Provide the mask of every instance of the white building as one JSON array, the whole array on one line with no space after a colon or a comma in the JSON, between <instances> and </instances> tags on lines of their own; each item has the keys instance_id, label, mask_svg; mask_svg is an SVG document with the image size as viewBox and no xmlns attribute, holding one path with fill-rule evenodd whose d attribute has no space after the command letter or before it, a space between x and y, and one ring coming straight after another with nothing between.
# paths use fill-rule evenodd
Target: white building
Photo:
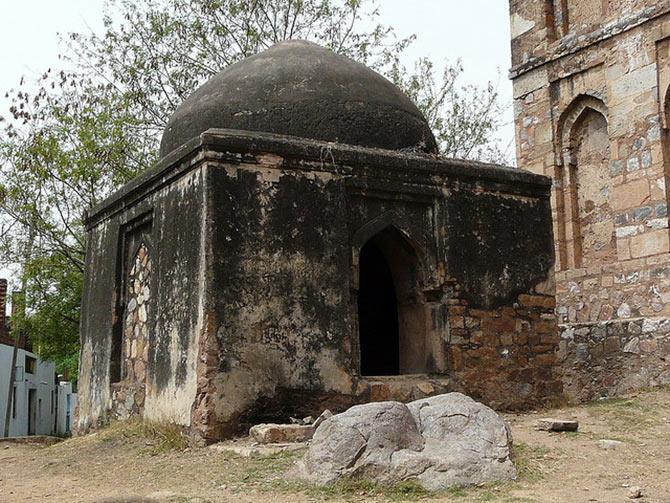
<instances>
[{"instance_id":1,"label":"white building","mask_svg":"<svg viewBox=\"0 0 670 503\"><path fill-rule=\"evenodd\" d=\"M69 434L76 402L76 394L72 392L72 385L68 382L60 382L56 375L54 362L41 361L37 355L19 347L17 354L15 379L12 387L14 399L12 405L9 436L44 435L57 435L64 436ZM6 407L11 376L11 362L14 349L11 345L0 342L0 436L4 436Z\"/></svg>"}]
</instances>

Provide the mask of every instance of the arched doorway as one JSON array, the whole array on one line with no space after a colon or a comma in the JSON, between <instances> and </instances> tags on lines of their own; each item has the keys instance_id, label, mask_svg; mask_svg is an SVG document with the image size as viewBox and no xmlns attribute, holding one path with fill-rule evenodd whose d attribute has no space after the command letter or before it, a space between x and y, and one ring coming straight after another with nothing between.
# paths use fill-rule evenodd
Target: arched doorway
<instances>
[{"instance_id":1,"label":"arched doorway","mask_svg":"<svg viewBox=\"0 0 670 503\"><path fill-rule=\"evenodd\" d=\"M415 249L397 228L389 226L376 234L362 246L359 256L359 280L357 296L358 321L360 348L360 373L365 376L381 376L425 373L427 368L426 341L426 303L421 290L420 279L420 263Z\"/></svg>"},{"instance_id":2,"label":"arched doorway","mask_svg":"<svg viewBox=\"0 0 670 503\"><path fill-rule=\"evenodd\" d=\"M359 326L361 359L361 375L396 375L400 373L399 362L399 335L397 298L391 270L381 250L372 242L368 242L360 251L360 279L358 295Z\"/></svg>"}]
</instances>

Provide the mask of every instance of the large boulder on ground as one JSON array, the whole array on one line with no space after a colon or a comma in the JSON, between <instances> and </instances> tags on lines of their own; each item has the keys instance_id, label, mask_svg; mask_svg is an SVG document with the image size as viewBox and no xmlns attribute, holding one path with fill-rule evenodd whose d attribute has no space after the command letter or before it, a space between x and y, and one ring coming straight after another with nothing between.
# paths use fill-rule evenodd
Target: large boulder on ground
<instances>
[{"instance_id":1,"label":"large boulder on ground","mask_svg":"<svg viewBox=\"0 0 670 503\"><path fill-rule=\"evenodd\" d=\"M313 483L328 484L344 477L369 478L383 484L393 484L406 480L416 480L426 489L432 491L442 490L455 485L469 485L511 479L517 475L510 458L512 439L510 431L503 419L491 409L460 393L450 393L416 401L406 405L399 402L382 402L356 406L323 422L317 429L309 449L297 468L298 476Z\"/></svg>"},{"instance_id":2,"label":"large boulder on ground","mask_svg":"<svg viewBox=\"0 0 670 503\"><path fill-rule=\"evenodd\" d=\"M328 484L345 475L357 475L363 477L384 478L385 474L394 454L402 450L420 451L423 447L423 439L418 431L416 423L408 408L400 402L381 402L355 406L343 413L336 415L325 421L317 428L301 468L302 473L311 481L320 484Z\"/></svg>"}]
</instances>

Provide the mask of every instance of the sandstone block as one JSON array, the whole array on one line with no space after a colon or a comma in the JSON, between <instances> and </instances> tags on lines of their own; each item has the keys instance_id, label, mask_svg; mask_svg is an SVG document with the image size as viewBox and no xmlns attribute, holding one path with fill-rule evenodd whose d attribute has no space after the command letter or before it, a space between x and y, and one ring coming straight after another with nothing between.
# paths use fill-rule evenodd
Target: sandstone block
<instances>
[{"instance_id":1,"label":"sandstone block","mask_svg":"<svg viewBox=\"0 0 670 503\"><path fill-rule=\"evenodd\" d=\"M523 294L519 296L519 301L522 306L526 307L553 308L555 307L555 296L535 295L531 295Z\"/></svg>"},{"instance_id":2,"label":"sandstone block","mask_svg":"<svg viewBox=\"0 0 670 503\"><path fill-rule=\"evenodd\" d=\"M650 196L649 182L645 179L639 179L618 186L614 188L611 201L615 210L619 210L637 207L644 203Z\"/></svg>"},{"instance_id":3,"label":"sandstone block","mask_svg":"<svg viewBox=\"0 0 670 503\"><path fill-rule=\"evenodd\" d=\"M669 237L667 229L661 229L647 232L631 238L630 243L631 256L634 258L644 257L661 253L668 251L670 245L669 241Z\"/></svg>"},{"instance_id":4,"label":"sandstone block","mask_svg":"<svg viewBox=\"0 0 670 503\"><path fill-rule=\"evenodd\" d=\"M544 431L554 431L559 432L566 431L573 432L578 430L579 425L578 421L574 420L545 418L538 420L536 425L537 429Z\"/></svg>"},{"instance_id":5,"label":"sandstone block","mask_svg":"<svg viewBox=\"0 0 670 503\"><path fill-rule=\"evenodd\" d=\"M644 92L654 88L657 82L656 64L651 64L624 74L620 77L612 82L612 95L617 97L617 102L621 102L627 97L633 96Z\"/></svg>"},{"instance_id":6,"label":"sandstone block","mask_svg":"<svg viewBox=\"0 0 670 503\"><path fill-rule=\"evenodd\" d=\"M283 424L259 424L250 428L249 434L252 439L260 444L292 443L301 442L305 442L311 439L314 433L315 429L313 425Z\"/></svg>"}]
</instances>

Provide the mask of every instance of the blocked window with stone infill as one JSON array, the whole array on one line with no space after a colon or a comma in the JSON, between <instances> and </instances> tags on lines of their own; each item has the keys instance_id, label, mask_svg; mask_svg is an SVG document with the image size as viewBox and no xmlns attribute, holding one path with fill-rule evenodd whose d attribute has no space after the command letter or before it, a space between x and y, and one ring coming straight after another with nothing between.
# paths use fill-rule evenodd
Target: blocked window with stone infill
<instances>
[{"instance_id":1,"label":"blocked window with stone infill","mask_svg":"<svg viewBox=\"0 0 670 503\"><path fill-rule=\"evenodd\" d=\"M558 261L560 270L608 264L617 259L617 251L612 201L613 183L610 167L611 151L605 105L599 100L590 96L579 96L563 113L559 126L558 136L560 143L559 150L563 155L562 164L557 171L556 185L558 189L556 205L556 240L558 247Z\"/></svg>"},{"instance_id":2,"label":"blocked window with stone infill","mask_svg":"<svg viewBox=\"0 0 670 503\"><path fill-rule=\"evenodd\" d=\"M150 239L151 221L129 226L123 230L120 245L120 266L117 287L117 304L111 351L110 368L110 380L112 384L142 385L146 382L149 353L149 335L151 315L151 295L152 261Z\"/></svg>"},{"instance_id":3,"label":"blocked window with stone infill","mask_svg":"<svg viewBox=\"0 0 670 503\"><path fill-rule=\"evenodd\" d=\"M128 275L125 314L123 322L122 355L122 380L141 383L146 381L146 369L148 358L148 326L151 272L152 264L148 249L145 243L141 243L135 255Z\"/></svg>"}]
</instances>

